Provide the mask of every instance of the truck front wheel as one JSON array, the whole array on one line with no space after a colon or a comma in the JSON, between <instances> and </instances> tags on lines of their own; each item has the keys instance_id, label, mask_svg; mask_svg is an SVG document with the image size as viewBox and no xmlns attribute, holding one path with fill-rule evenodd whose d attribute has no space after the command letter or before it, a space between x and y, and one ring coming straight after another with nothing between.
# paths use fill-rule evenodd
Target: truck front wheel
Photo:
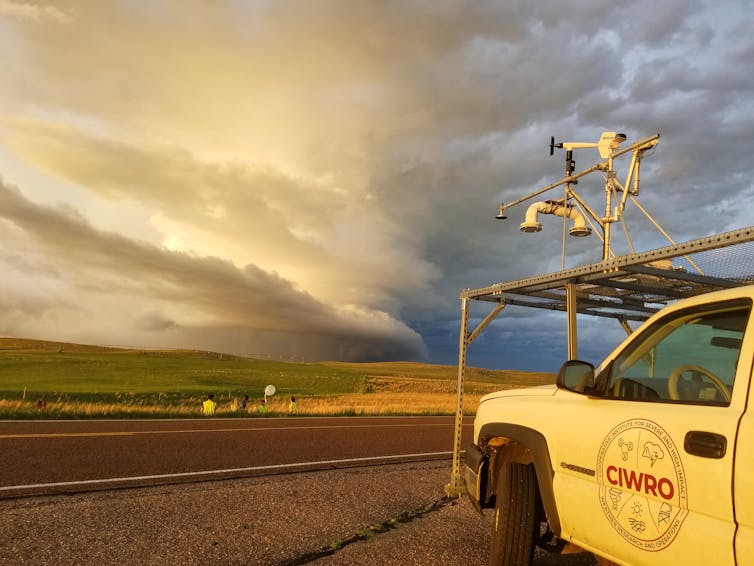
<instances>
[{"instance_id":1,"label":"truck front wheel","mask_svg":"<svg viewBox=\"0 0 754 566\"><path fill-rule=\"evenodd\" d=\"M535 535L537 500L535 472L533 466L509 462L504 462L498 468L495 483L496 502L489 562L491 566L528 566L532 562L535 543Z\"/></svg>"}]
</instances>

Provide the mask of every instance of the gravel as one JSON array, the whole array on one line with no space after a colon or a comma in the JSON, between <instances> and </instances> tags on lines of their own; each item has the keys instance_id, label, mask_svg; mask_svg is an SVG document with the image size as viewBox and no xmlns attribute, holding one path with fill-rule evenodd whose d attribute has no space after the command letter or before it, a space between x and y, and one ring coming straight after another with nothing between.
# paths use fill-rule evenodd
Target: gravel
<instances>
[{"instance_id":1,"label":"gravel","mask_svg":"<svg viewBox=\"0 0 754 566\"><path fill-rule=\"evenodd\" d=\"M205 564L283 565L306 564L365 565L429 565L434 564L471 566L486 564L491 513L478 514L466 499L443 501L443 487L451 477L448 462L430 462L313 472L162 487L119 490L69 496L42 497L0 501L0 564L194 565ZM591 555L562 556L538 556L535 565L594 565Z\"/></svg>"}]
</instances>

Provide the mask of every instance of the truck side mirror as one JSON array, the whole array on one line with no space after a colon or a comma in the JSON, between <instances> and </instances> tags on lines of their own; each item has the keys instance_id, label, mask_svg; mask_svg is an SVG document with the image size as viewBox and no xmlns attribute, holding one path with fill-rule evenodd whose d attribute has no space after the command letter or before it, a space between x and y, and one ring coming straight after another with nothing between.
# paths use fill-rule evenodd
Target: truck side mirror
<instances>
[{"instance_id":1,"label":"truck side mirror","mask_svg":"<svg viewBox=\"0 0 754 566\"><path fill-rule=\"evenodd\" d=\"M590 363L578 360L569 360L563 364L557 376L557 387L579 393L586 393L593 391L595 378L594 373L594 366Z\"/></svg>"}]
</instances>

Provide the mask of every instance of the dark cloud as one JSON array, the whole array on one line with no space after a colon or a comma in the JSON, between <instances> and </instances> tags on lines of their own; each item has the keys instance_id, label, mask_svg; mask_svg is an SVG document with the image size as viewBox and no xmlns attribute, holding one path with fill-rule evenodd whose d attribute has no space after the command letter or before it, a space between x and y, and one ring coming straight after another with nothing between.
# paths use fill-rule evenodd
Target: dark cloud
<instances>
[{"instance_id":1,"label":"dark cloud","mask_svg":"<svg viewBox=\"0 0 754 566\"><path fill-rule=\"evenodd\" d=\"M7 282L19 304L43 305L37 327L13 319L16 328L58 330L90 293L99 298L90 307L113 308L103 297L108 288L131 308L127 339L174 343L231 343L240 350L264 349L275 355L401 357L421 355L423 337L430 359L453 363L458 349L459 290L561 269L561 221L545 217L541 234L522 234L518 229L529 202L512 209L506 222L493 220L497 207L561 177L564 154L548 155L548 140L596 141L602 131L622 131L632 142L659 131L662 142L643 162L641 203L677 242L740 226L753 201L750 150L754 141L754 13L740 0L613 3L589 1L559 3L452 1L206 3L163 1L138 4L58 2L54 10L25 8L0 21L8 63L1 102L5 175L24 192L5 191L5 233L16 241L17 251L4 259L14 277L32 272L42 287L59 293L60 314L37 292L23 304L20 286ZM491 366L553 369L566 347L558 315L508 311L473 345L471 355ZM637 249L665 245L665 239L632 204L626 218ZM599 260L601 249L596 237L568 241L567 267ZM581 193L598 210L602 204L603 181L596 175L579 183ZM596 356L618 335L584 330L585 351ZM577 171L598 161L595 150L576 151ZM40 176L9 177L15 158ZM618 227L614 242L617 254L629 251ZM548 335L562 344L548 350ZM68 209L47 206L63 200Z\"/></svg>"},{"instance_id":2,"label":"dark cloud","mask_svg":"<svg viewBox=\"0 0 754 566\"><path fill-rule=\"evenodd\" d=\"M420 338L404 325L382 312L340 308L326 305L274 273L268 273L253 265L237 268L228 261L210 257L200 257L161 249L114 234L96 230L75 210L68 208L53 208L36 205L25 198L18 190L3 184L0 189L0 214L20 231L19 236L33 241L48 264L55 267L54 276L64 278L73 277L89 292L108 294L120 293L135 296L145 301L151 298L181 309L183 321L179 322L153 313L139 319L138 327L149 331L168 330L180 326L208 333L215 327L235 326L236 344L244 332L276 333L281 339L287 335L307 336L322 345L319 355L347 353L349 359L363 355L374 358L384 357L387 352L399 351L411 358L420 358L425 354ZM215 338L204 342L219 345L219 341ZM24 265L16 263L15 267L24 273ZM51 300L43 308L54 308ZM101 317L107 318L107 313L99 313ZM232 343L225 348L236 349Z\"/></svg>"}]
</instances>

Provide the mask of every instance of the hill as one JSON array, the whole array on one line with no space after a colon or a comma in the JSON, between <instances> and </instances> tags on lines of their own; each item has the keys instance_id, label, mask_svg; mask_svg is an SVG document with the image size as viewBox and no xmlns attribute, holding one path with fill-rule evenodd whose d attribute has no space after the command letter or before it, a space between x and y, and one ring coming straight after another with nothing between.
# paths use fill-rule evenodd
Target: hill
<instances>
[{"instance_id":1,"label":"hill","mask_svg":"<svg viewBox=\"0 0 754 566\"><path fill-rule=\"evenodd\" d=\"M278 392L276 403L293 395L311 400L339 399L338 403L348 397L349 406L363 406L367 397L370 406L378 402L378 397L397 408L412 406L411 411L422 410L451 412L456 386L457 367L407 362L353 363L336 362L298 363L247 358L212 352L189 350L139 350L13 338L0 338L0 399L28 401L43 398L60 403L76 402L134 406L195 407L210 392L220 401L248 395L254 400L262 397L265 385L274 384ZM466 368L466 393L472 396L471 403L483 394L499 389L552 383L555 377L551 374Z\"/></svg>"}]
</instances>

